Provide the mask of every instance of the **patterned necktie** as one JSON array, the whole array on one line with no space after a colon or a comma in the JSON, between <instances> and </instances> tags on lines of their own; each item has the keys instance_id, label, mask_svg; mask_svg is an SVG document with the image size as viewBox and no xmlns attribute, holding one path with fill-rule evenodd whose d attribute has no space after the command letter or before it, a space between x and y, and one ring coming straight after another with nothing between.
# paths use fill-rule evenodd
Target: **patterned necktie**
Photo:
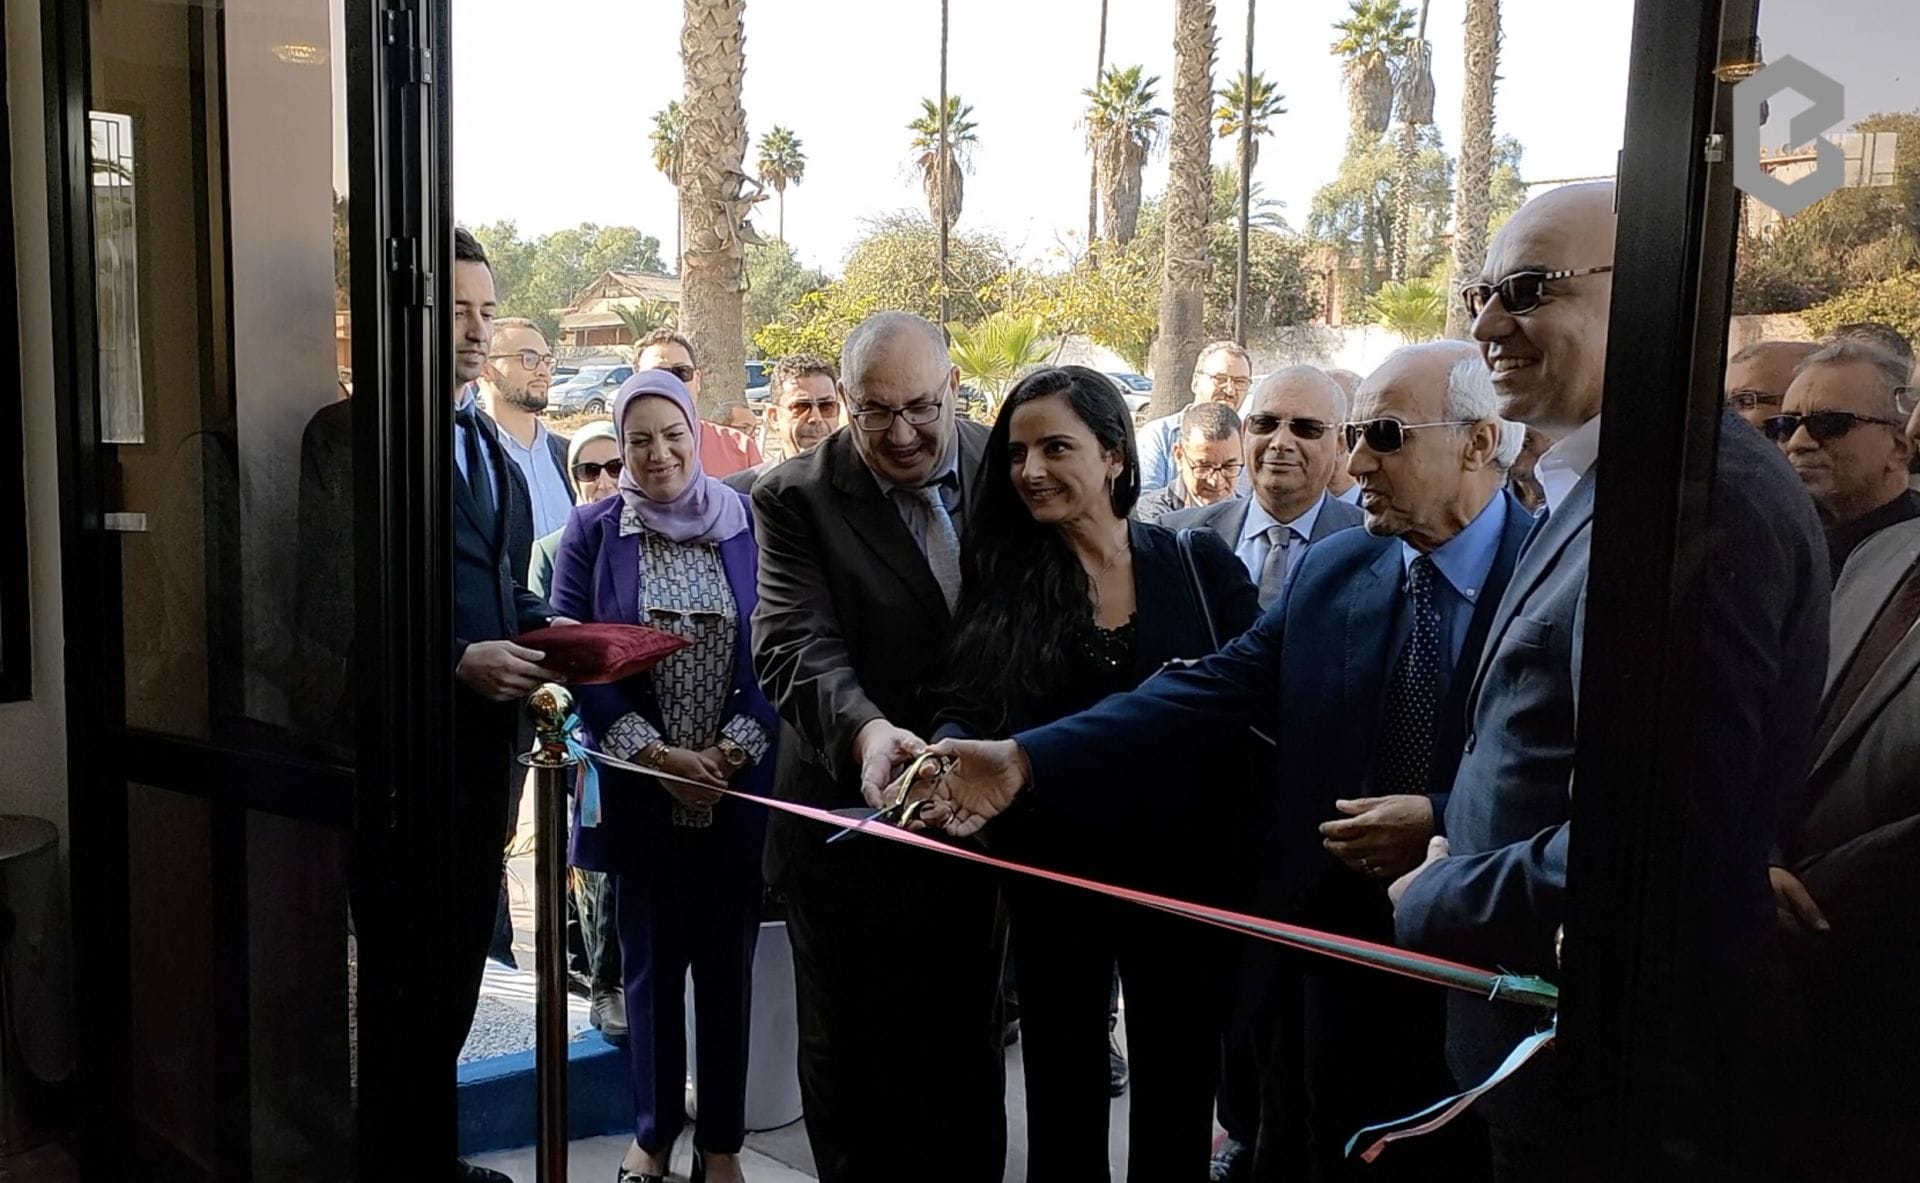
<instances>
[{"instance_id":1,"label":"patterned necktie","mask_svg":"<svg viewBox=\"0 0 1920 1183\"><path fill-rule=\"evenodd\" d=\"M1431 558L1422 554L1413 560L1408 571L1408 590L1412 627L1392 676L1386 703L1384 732L1377 777L1377 793L1428 793L1439 691L1440 661L1440 619L1435 596L1435 572Z\"/></svg>"},{"instance_id":2,"label":"patterned necktie","mask_svg":"<svg viewBox=\"0 0 1920 1183\"><path fill-rule=\"evenodd\" d=\"M958 599L961 582L960 542L956 528L945 502L940 485L936 483L910 490L925 508L926 528L923 543L930 569L941 589L949 610L953 611Z\"/></svg>"},{"instance_id":3,"label":"patterned necktie","mask_svg":"<svg viewBox=\"0 0 1920 1183\"><path fill-rule=\"evenodd\" d=\"M1280 599L1288 571L1288 554L1290 542L1296 533L1289 527L1275 524L1266 529L1269 548L1262 565L1258 586L1258 605L1263 610L1269 608Z\"/></svg>"}]
</instances>

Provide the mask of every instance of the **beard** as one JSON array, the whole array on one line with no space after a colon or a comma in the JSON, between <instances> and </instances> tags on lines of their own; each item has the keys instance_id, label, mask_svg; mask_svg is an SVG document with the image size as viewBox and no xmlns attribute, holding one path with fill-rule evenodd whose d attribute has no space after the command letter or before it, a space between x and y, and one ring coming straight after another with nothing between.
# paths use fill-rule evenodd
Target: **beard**
<instances>
[{"instance_id":1,"label":"beard","mask_svg":"<svg viewBox=\"0 0 1920 1183\"><path fill-rule=\"evenodd\" d=\"M502 399L511 406L533 413L543 412L550 405L547 391L527 387L517 390L502 390Z\"/></svg>"}]
</instances>

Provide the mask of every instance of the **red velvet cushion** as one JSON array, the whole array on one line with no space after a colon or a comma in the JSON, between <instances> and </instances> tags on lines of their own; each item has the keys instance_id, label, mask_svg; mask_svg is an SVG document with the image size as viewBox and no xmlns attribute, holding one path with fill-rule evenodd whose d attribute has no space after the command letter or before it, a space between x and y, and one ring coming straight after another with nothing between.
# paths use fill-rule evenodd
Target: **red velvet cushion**
<instances>
[{"instance_id":1,"label":"red velvet cushion","mask_svg":"<svg viewBox=\"0 0 1920 1183\"><path fill-rule=\"evenodd\" d=\"M675 634L647 626L612 623L593 623L537 629L514 638L514 643L546 654L541 664L561 674L571 684L600 684L616 682L648 670L672 654L691 645L690 641Z\"/></svg>"}]
</instances>

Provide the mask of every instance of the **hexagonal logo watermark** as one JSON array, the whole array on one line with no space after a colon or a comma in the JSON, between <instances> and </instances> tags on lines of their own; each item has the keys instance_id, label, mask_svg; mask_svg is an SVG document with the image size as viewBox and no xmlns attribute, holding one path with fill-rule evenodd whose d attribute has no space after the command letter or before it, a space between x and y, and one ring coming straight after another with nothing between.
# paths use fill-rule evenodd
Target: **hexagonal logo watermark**
<instances>
[{"instance_id":1,"label":"hexagonal logo watermark","mask_svg":"<svg viewBox=\"0 0 1920 1183\"><path fill-rule=\"evenodd\" d=\"M1820 134L1843 121L1845 112L1844 88L1839 82L1792 56L1784 56L1733 87L1734 185L1784 216L1792 216L1839 189L1845 180L1845 151ZM1789 122L1789 143L1814 142L1816 168L1790 182L1774 177L1763 166L1758 141L1763 120L1762 107L1772 97L1786 91L1798 92L1812 104Z\"/></svg>"}]
</instances>

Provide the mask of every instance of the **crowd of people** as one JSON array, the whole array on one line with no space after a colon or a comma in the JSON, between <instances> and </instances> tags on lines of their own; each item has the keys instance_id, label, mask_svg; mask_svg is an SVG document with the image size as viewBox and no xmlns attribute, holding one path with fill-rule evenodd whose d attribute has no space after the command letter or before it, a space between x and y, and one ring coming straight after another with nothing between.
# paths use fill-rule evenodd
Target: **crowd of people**
<instances>
[{"instance_id":1,"label":"crowd of people","mask_svg":"<svg viewBox=\"0 0 1920 1183\"><path fill-rule=\"evenodd\" d=\"M1535 197L1502 228L1465 300L1474 340L1403 347L1366 376L1297 364L1260 377L1238 343L1201 351L1188 407L1137 430L1110 378L1071 364L1027 372L986 427L956 414L959 380L939 328L906 312L878 312L851 331L839 358L780 358L763 424L703 420L695 344L669 329L644 337L610 418L560 439L540 419L555 358L533 323L498 317L485 253L461 231L455 271L455 746L461 820L454 1052L463 1041L498 914L502 848L515 811L515 703L557 674L511 638L548 624L645 623L691 642L644 675L576 691L591 746L671 779L603 769L599 819L575 817L576 910L595 1024L630 1055L637 1115L619 1183L665 1180L685 1117L686 979L696 1000L695 1179L741 1179L752 959L767 886L780 893L793 946L801 1092L818 1177L830 1181L1001 1179L1008 1153L1004 1049L1017 996L1031 1180L1108 1179L1110 1096L1130 1078L1129 1179L1583 1179L1570 1084L1552 1054L1538 1057L1449 1127L1363 1164L1345 1153L1349 1136L1483 1080L1540 1021L1540 1013L1234 937L1137 906L871 840L829 841L819 824L722 794L729 790L843 811L883 808L902 784L924 803L919 824L997 857L1517 973L1559 977L1573 776L1614 242L1611 186L1580 184ZM1920 942L1902 936L1920 829L1908 772L1920 750L1920 498L1909 487L1919 426L1911 345L1884 325L1852 325L1821 342L1760 342L1729 360L1701 581L1699 712L1683 811L1712 834L1684 871L1682 971L1715 991L1697 1014L1675 1015L1674 1151L1707 1178L1900 1177L1910 1156L1917 1025L1903 997ZM323 411L305 440L301 529L322 537L344 431ZM1817 1073L1821 1089L1780 1106L1777 1073ZM346 696L321 693L322 727L350 721ZM1127 1064L1111 1040L1122 998Z\"/></svg>"}]
</instances>

